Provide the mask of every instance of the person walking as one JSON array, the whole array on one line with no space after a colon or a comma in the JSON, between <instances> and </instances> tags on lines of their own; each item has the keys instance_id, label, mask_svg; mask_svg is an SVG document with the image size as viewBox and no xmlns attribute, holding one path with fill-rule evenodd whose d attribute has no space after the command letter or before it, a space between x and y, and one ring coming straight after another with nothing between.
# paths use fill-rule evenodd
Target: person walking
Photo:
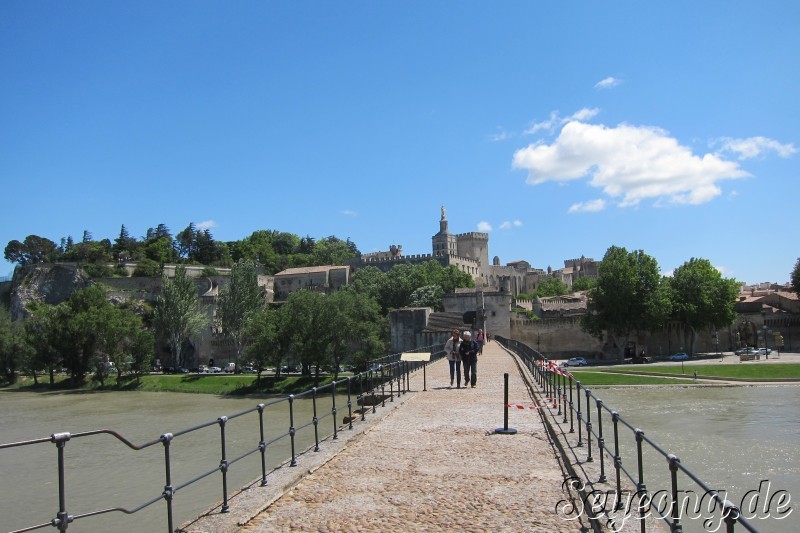
<instances>
[{"instance_id":1,"label":"person walking","mask_svg":"<svg viewBox=\"0 0 800 533\"><path fill-rule=\"evenodd\" d=\"M485 341L483 329L479 329L475 339L477 343L478 347L478 355L482 354L482 349Z\"/></svg>"},{"instance_id":2,"label":"person walking","mask_svg":"<svg viewBox=\"0 0 800 533\"><path fill-rule=\"evenodd\" d=\"M472 340L470 331L464 331L462 341L459 348L459 352L464 366L465 388L469 383L473 389L476 386L477 376L477 367L478 347L477 342Z\"/></svg>"},{"instance_id":3,"label":"person walking","mask_svg":"<svg viewBox=\"0 0 800 533\"><path fill-rule=\"evenodd\" d=\"M447 340L444 347L445 353L449 363L450 373L450 387L453 387L454 379L457 378L458 389L460 388L461 376L461 358L459 352L461 342L459 329L454 329L452 332L452 337Z\"/></svg>"}]
</instances>

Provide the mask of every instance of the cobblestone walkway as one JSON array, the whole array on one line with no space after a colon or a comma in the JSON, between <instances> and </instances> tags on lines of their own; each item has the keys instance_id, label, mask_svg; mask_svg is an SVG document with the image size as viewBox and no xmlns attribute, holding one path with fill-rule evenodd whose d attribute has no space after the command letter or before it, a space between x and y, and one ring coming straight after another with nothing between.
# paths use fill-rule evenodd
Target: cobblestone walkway
<instances>
[{"instance_id":1,"label":"cobblestone walkway","mask_svg":"<svg viewBox=\"0 0 800 533\"><path fill-rule=\"evenodd\" d=\"M510 410L509 426L518 429L517 435L494 435L494 430L503 426L503 374L509 373L509 404L533 405L513 357L496 343L488 344L478 362L478 387L450 389L448 361L441 360L427 367L427 391L422 391L422 374L412 377L412 389L402 404L367 431L355 437L326 462L292 486L273 503L233 529L219 524L199 522L185 531L404 531L587 531L587 522L567 521L555 511L570 496L562 489L563 471L536 409Z\"/></svg>"}]
</instances>

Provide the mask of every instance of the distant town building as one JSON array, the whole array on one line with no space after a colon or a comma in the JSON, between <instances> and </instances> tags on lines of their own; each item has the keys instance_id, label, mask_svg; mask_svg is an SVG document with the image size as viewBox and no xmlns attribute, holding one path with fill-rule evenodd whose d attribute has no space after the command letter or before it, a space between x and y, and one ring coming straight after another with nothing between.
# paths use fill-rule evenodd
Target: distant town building
<instances>
[{"instance_id":1,"label":"distant town building","mask_svg":"<svg viewBox=\"0 0 800 533\"><path fill-rule=\"evenodd\" d=\"M545 270L533 267L529 262L523 260L513 261L503 266L497 256L489 262L489 235L483 232L451 233L444 206L442 206L438 232L432 236L432 249L431 254L403 255L402 245L392 245L389 250L364 254L350 264L355 268L374 266L386 272L396 264L409 263L419 263L435 260L445 266L453 265L474 278L476 286L490 292L508 293L515 296L521 293L534 293L544 279L555 276L570 287L575 280L582 277L596 278L598 274L598 262L593 259L584 257L564 261L564 268L555 270L549 267Z\"/></svg>"}]
</instances>

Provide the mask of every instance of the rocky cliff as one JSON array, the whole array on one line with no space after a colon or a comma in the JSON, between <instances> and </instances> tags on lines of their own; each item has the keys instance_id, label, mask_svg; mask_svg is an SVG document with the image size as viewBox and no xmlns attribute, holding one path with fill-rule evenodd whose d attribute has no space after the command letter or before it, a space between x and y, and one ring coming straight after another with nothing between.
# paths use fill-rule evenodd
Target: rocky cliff
<instances>
[{"instance_id":1,"label":"rocky cliff","mask_svg":"<svg viewBox=\"0 0 800 533\"><path fill-rule=\"evenodd\" d=\"M54 264L40 264L16 268L10 291L10 303L9 307L11 315L14 320L25 318L30 315L29 305L34 302L43 302L49 304L58 304L68 299L71 294L92 284L92 282L83 270L73 263L58 263Z\"/></svg>"}]
</instances>

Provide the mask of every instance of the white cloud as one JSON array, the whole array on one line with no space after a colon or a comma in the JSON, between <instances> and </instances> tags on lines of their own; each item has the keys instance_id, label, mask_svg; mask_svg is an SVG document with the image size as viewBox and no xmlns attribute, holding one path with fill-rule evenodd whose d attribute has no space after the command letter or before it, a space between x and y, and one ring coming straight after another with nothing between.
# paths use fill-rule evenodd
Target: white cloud
<instances>
[{"instance_id":1,"label":"white cloud","mask_svg":"<svg viewBox=\"0 0 800 533\"><path fill-rule=\"evenodd\" d=\"M490 232L492 231L492 227L489 223L485 221L482 221L478 223L477 227L478 231L483 232Z\"/></svg>"},{"instance_id":2,"label":"white cloud","mask_svg":"<svg viewBox=\"0 0 800 533\"><path fill-rule=\"evenodd\" d=\"M217 223L213 220L206 220L195 225L196 230L204 230L216 227Z\"/></svg>"},{"instance_id":3,"label":"white cloud","mask_svg":"<svg viewBox=\"0 0 800 533\"><path fill-rule=\"evenodd\" d=\"M620 84L622 80L612 77L608 77L596 83L594 87L599 90L611 88L616 86Z\"/></svg>"},{"instance_id":4,"label":"white cloud","mask_svg":"<svg viewBox=\"0 0 800 533\"><path fill-rule=\"evenodd\" d=\"M510 229L514 227L520 227L524 224L519 220L515 220L513 221L504 221L504 222L500 224L499 229Z\"/></svg>"},{"instance_id":5,"label":"white cloud","mask_svg":"<svg viewBox=\"0 0 800 533\"><path fill-rule=\"evenodd\" d=\"M574 120L581 121L585 121L590 119L596 116L600 111L598 108L583 108L572 115L563 121L563 124Z\"/></svg>"},{"instance_id":6,"label":"white cloud","mask_svg":"<svg viewBox=\"0 0 800 533\"><path fill-rule=\"evenodd\" d=\"M780 157L787 158L798 152L797 149L793 144L783 144L775 140L759 136L743 139L721 138L711 145L721 144L721 152L729 152L737 155L739 160L744 160L763 156L770 152L776 152Z\"/></svg>"},{"instance_id":7,"label":"white cloud","mask_svg":"<svg viewBox=\"0 0 800 533\"><path fill-rule=\"evenodd\" d=\"M654 199L657 203L702 204L721 194L718 181L750 176L737 163L725 160L714 154L696 155L660 128L622 124L615 127L588 124L575 120L567 122L551 145L540 142L519 150L513 155L513 168L528 170L527 182L534 185L550 181L565 182L587 178L590 185L600 189L608 196L619 199L619 206L634 206L645 199Z\"/></svg>"},{"instance_id":8,"label":"white cloud","mask_svg":"<svg viewBox=\"0 0 800 533\"><path fill-rule=\"evenodd\" d=\"M358 213L357 212L352 210L347 209L345 210L340 211L340 214L347 216L351 216L353 217L357 216Z\"/></svg>"},{"instance_id":9,"label":"white cloud","mask_svg":"<svg viewBox=\"0 0 800 533\"><path fill-rule=\"evenodd\" d=\"M579 202L574 204L568 209L568 213L594 212L598 212L604 210L606 206L605 200L601 199L596 199L586 202Z\"/></svg>"},{"instance_id":10,"label":"white cloud","mask_svg":"<svg viewBox=\"0 0 800 533\"><path fill-rule=\"evenodd\" d=\"M584 108L567 117L561 117L557 111L551 112L549 118L544 121L534 123L522 133L532 135L541 131L545 131L551 133L558 127L572 121L585 121L591 119L601 111L597 108Z\"/></svg>"},{"instance_id":11,"label":"white cloud","mask_svg":"<svg viewBox=\"0 0 800 533\"><path fill-rule=\"evenodd\" d=\"M501 127L497 126L497 133L492 134L488 136L488 140L492 142L497 142L505 140L513 136L511 133L507 132Z\"/></svg>"},{"instance_id":12,"label":"white cloud","mask_svg":"<svg viewBox=\"0 0 800 533\"><path fill-rule=\"evenodd\" d=\"M552 131L555 127L559 125L561 121L559 117L557 112L553 111L555 112L551 112L549 119L545 120L545 121L533 123L529 128L524 131L524 134L534 134L540 131Z\"/></svg>"}]
</instances>

